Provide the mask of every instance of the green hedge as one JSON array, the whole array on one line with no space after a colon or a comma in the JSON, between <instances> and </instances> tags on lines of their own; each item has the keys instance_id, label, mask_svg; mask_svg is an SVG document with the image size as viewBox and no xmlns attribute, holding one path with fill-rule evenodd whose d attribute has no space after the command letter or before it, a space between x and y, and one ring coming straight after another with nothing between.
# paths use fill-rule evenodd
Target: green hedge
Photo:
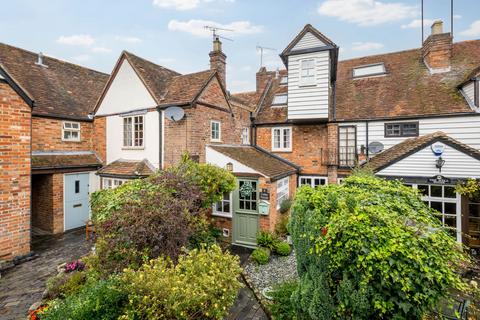
<instances>
[{"instance_id":1,"label":"green hedge","mask_svg":"<svg viewBox=\"0 0 480 320\"><path fill-rule=\"evenodd\" d=\"M465 285L456 272L466 259L458 243L442 228L431 210L421 200L416 190L403 186L399 181L387 181L367 175L358 175L346 179L343 184L314 189L307 186L300 188L296 196L291 219L291 229L297 258L300 280L298 290L294 293L295 305L306 319L420 319L425 313L434 309L440 299L447 296L450 288L465 289Z\"/></svg>"}]
</instances>

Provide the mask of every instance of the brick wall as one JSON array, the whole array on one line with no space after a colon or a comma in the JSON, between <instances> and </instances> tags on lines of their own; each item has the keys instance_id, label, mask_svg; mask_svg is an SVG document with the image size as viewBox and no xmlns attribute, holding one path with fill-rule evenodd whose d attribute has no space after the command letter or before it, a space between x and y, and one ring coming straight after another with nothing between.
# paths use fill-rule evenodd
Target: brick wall
<instances>
[{"instance_id":1,"label":"brick wall","mask_svg":"<svg viewBox=\"0 0 480 320\"><path fill-rule=\"evenodd\" d=\"M38 117L34 116L32 120L32 150L37 151L51 151L55 150L68 151L79 151L92 150L93 138L93 122L80 122L80 135L81 141L77 142L69 141L62 141L62 126L63 120Z\"/></svg>"},{"instance_id":2,"label":"brick wall","mask_svg":"<svg viewBox=\"0 0 480 320\"><path fill-rule=\"evenodd\" d=\"M0 82L0 209L0 261L10 259L30 253L30 182L31 162L30 158L31 128L31 109L24 101L8 84Z\"/></svg>"},{"instance_id":3,"label":"brick wall","mask_svg":"<svg viewBox=\"0 0 480 320\"><path fill-rule=\"evenodd\" d=\"M292 131L292 152L273 152L276 154L302 167L301 174L314 174L327 175L328 141L327 125L291 125ZM269 151L272 150L272 126L262 126L257 128L257 145Z\"/></svg>"},{"instance_id":4,"label":"brick wall","mask_svg":"<svg viewBox=\"0 0 480 320\"><path fill-rule=\"evenodd\" d=\"M32 175L32 228L38 228L44 231L48 232L53 233L53 214L52 216L53 208L53 193L53 183L52 174L47 174L43 175Z\"/></svg>"},{"instance_id":5,"label":"brick wall","mask_svg":"<svg viewBox=\"0 0 480 320\"><path fill-rule=\"evenodd\" d=\"M327 125L328 137L328 154L327 158L328 172L328 184L336 184L338 176L338 125L334 123L330 123Z\"/></svg>"},{"instance_id":6,"label":"brick wall","mask_svg":"<svg viewBox=\"0 0 480 320\"><path fill-rule=\"evenodd\" d=\"M52 204L53 212L53 233L55 234L64 232L64 210L63 189L64 191L63 184L63 180L64 178L62 173L52 174L52 187L53 199L52 197L53 205Z\"/></svg>"},{"instance_id":7,"label":"brick wall","mask_svg":"<svg viewBox=\"0 0 480 320\"><path fill-rule=\"evenodd\" d=\"M100 117L95 119L93 123L93 149L104 163L106 160L106 117Z\"/></svg>"}]
</instances>

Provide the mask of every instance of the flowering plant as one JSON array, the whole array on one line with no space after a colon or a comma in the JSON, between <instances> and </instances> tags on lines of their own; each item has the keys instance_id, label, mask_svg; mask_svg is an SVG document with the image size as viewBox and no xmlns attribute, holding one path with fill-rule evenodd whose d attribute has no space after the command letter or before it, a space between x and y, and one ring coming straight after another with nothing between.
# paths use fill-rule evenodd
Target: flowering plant
<instances>
[{"instance_id":1,"label":"flowering plant","mask_svg":"<svg viewBox=\"0 0 480 320\"><path fill-rule=\"evenodd\" d=\"M70 273L68 272L79 271L83 271L85 268L85 263L79 260L75 260L75 261L68 263L65 266L65 272Z\"/></svg>"},{"instance_id":2,"label":"flowering plant","mask_svg":"<svg viewBox=\"0 0 480 320\"><path fill-rule=\"evenodd\" d=\"M40 305L39 307L34 310L30 311L29 314L29 320L38 320L41 318L39 317L44 311L48 310L48 306L46 305Z\"/></svg>"}]
</instances>

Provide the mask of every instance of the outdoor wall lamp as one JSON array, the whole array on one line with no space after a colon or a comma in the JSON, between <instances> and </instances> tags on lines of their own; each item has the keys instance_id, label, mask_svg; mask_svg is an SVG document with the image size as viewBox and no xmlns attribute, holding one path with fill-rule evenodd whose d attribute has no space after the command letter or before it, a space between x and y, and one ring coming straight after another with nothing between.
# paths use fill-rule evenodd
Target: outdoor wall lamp
<instances>
[{"instance_id":1,"label":"outdoor wall lamp","mask_svg":"<svg viewBox=\"0 0 480 320\"><path fill-rule=\"evenodd\" d=\"M233 164L230 162L226 164L226 170L232 172L233 170Z\"/></svg>"},{"instance_id":2,"label":"outdoor wall lamp","mask_svg":"<svg viewBox=\"0 0 480 320\"><path fill-rule=\"evenodd\" d=\"M438 167L440 174L443 166L444 166L445 162L445 160L441 157L439 157L436 161L436 167L437 169Z\"/></svg>"}]
</instances>

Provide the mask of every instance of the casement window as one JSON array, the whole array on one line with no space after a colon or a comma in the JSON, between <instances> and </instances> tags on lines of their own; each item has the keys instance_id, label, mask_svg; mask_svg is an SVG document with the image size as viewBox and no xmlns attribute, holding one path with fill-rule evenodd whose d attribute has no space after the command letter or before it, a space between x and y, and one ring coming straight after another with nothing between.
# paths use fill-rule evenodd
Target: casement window
<instances>
[{"instance_id":1,"label":"casement window","mask_svg":"<svg viewBox=\"0 0 480 320\"><path fill-rule=\"evenodd\" d=\"M242 144L247 145L249 145L250 144L249 129L248 127L243 127L242 129L242 133L241 138Z\"/></svg>"},{"instance_id":2,"label":"casement window","mask_svg":"<svg viewBox=\"0 0 480 320\"><path fill-rule=\"evenodd\" d=\"M238 198L238 209L244 211L248 211L257 212L257 192L258 194L257 185L257 181L243 180L239 180Z\"/></svg>"},{"instance_id":3,"label":"casement window","mask_svg":"<svg viewBox=\"0 0 480 320\"><path fill-rule=\"evenodd\" d=\"M232 213L231 208L232 210L232 198L231 193L228 193L228 192L223 194L223 196L222 200L214 204L212 214L216 216L231 217L232 217Z\"/></svg>"},{"instance_id":4,"label":"casement window","mask_svg":"<svg viewBox=\"0 0 480 320\"><path fill-rule=\"evenodd\" d=\"M221 142L221 123L218 121L211 121L211 141Z\"/></svg>"},{"instance_id":5,"label":"casement window","mask_svg":"<svg viewBox=\"0 0 480 320\"><path fill-rule=\"evenodd\" d=\"M128 148L144 148L144 115L138 116L123 117L123 147Z\"/></svg>"},{"instance_id":6,"label":"casement window","mask_svg":"<svg viewBox=\"0 0 480 320\"><path fill-rule=\"evenodd\" d=\"M288 76L283 76L280 81L280 85L287 85L288 83Z\"/></svg>"},{"instance_id":7,"label":"casement window","mask_svg":"<svg viewBox=\"0 0 480 320\"><path fill-rule=\"evenodd\" d=\"M275 95L273 100L272 102L272 106L286 106L287 104L287 94L279 94Z\"/></svg>"},{"instance_id":8,"label":"casement window","mask_svg":"<svg viewBox=\"0 0 480 320\"><path fill-rule=\"evenodd\" d=\"M281 203L289 198L289 177L287 177L277 181L277 209L279 209L281 205Z\"/></svg>"},{"instance_id":9,"label":"casement window","mask_svg":"<svg viewBox=\"0 0 480 320\"><path fill-rule=\"evenodd\" d=\"M356 141L356 126L343 126L339 128L339 163L340 167L353 167L356 163L357 158Z\"/></svg>"},{"instance_id":10,"label":"casement window","mask_svg":"<svg viewBox=\"0 0 480 320\"><path fill-rule=\"evenodd\" d=\"M65 141L80 141L80 123L76 122L70 122L64 121L62 124L62 140Z\"/></svg>"},{"instance_id":11,"label":"casement window","mask_svg":"<svg viewBox=\"0 0 480 320\"><path fill-rule=\"evenodd\" d=\"M124 179L108 178L102 178L102 189L113 189L119 186L128 181L129 180Z\"/></svg>"},{"instance_id":12,"label":"casement window","mask_svg":"<svg viewBox=\"0 0 480 320\"><path fill-rule=\"evenodd\" d=\"M305 59L300 61L300 85L314 85L315 83L315 59Z\"/></svg>"},{"instance_id":13,"label":"casement window","mask_svg":"<svg viewBox=\"0 0 480 320\"><path fill-rule=\"evenodd\" d=\"M277 128L279 127L276 127L272 128L272 151L291 151L292 149L292 131L290 127L285 127Z\"/></svg>"},{"instance_id":14,"label":"casement window","mask_svg":"<svg viewBox=\"0 0 480 320\"><path fill-rule=\"evenodd\" d=\"M302 185L311 185L309 186L316 188L314 187L325 185L327 184L327 177L307 176L301 176L299 179L299 184Z\"/></svg>"},{"instance_id":15,"label":"casement window","mask_svg":"<svg viewBox=\"0 0 480 320\"><path fill-rule=\"evenodd\" d=\"M378 63L376 64L366 65L353 68L353 78L357 78L368 77L377 76L386 74L386 69L384 64L382 63Z\"/></svg>"},{"instance_id":16,"label":"casement window","mask_svg":"<svg viewBox=\"0 0 480 320\"><path fill-rule=\"evenodd\" d=\"M417 122L406 122L404 123L385 123L385 137L415 137L419 135L419 123Z\"/></svg>"}]
</instances>

